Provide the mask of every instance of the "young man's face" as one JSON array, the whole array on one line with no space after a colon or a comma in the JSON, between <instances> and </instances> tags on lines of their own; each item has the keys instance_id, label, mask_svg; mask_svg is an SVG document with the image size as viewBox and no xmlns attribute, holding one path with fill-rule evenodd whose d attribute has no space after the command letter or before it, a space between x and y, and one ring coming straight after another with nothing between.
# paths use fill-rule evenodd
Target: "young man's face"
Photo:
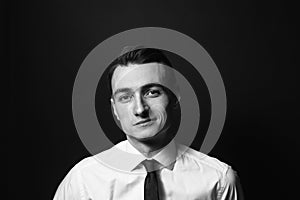
<instances>
[{"instance_id":1,"label":"young man's face","mask_svg":"<svg viewBox=\"0 0 300 200\"><path fill-rule=\"evenodd\" d=\"M112 78L112 87L113 95L112 104L114 113L121 124L123 130L126 134L139 140L148 139L156 135L164 126L167 120L167 113L166 109L169 102L168 97L162 86L161 86L166 76L166 72L163 68L161 64L155 63L149 63L145 64L130 64L125 67L117 67Z\"/></svg>"}]
</instances>

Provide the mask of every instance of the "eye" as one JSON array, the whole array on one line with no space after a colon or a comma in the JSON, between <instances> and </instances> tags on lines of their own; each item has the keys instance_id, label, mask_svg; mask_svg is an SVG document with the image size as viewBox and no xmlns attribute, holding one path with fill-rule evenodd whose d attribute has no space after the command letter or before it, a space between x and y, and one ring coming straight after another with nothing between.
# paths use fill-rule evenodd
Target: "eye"
<instances>
[{"instance_id":1,"label":"eye","mask_svg":"<svg viewBox=\"0 0 300 200\"><path fill-rule=\"evenodd\" d=\"M117 98L119 102L124 103L126 103L130 101L132 96L130 95L123 95Z\"/></svg>"},{"instance_id":2,"label":"eye","mask_svg":"<svg viewBox=\"0 0 300 200\"><path fill-rule=\"evenodd\" d=\"M151 89L147 91L145 95L147 97L154 98L160 96L161 92L159 89Z\"/></svg>"}]
</instances>

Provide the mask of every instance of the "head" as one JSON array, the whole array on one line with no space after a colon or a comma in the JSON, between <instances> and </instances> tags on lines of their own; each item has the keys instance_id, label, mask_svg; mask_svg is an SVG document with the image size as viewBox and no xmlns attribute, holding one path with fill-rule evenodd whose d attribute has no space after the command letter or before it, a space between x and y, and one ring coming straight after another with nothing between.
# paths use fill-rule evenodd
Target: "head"
<instances>
[{"instance_id":1,"label":"head","mask_svg":"<svg viewBox=\"0 0 300 200\"><path fill-rule=\"evenodd\" d=\"M132 137L141 141L146 141L167 136L170 131L174 121L174 111L179 108L177 96L172 91L175 79L171 69L171 64L165 55L160 50L147 48L145 49L137 49L124 54L112 62L109 68L109 79L111 95L111 103L114 115L121 125L123 131L128 137Z\"/></svg>"}]
</instances>

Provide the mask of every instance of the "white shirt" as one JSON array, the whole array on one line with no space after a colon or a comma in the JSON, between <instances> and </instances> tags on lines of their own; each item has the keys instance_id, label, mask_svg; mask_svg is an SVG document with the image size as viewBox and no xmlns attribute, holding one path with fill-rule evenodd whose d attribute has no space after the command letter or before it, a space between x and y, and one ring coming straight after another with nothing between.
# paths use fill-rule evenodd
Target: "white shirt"
<instances>
[{"instance_id":1,"label":"white shirt","mask_svg":"<svg viewBox=\"0 0 300 200\"><path fill-rule=\"evenodd\" d=\"M73 167L64 179L58 188L53 200L142 200L144 197L144 182L147 172L141 162L146 159L143 155L138 152L128 141L123 141L110 149L91 157L84 159ZM159 171L160 187L160 195L161 199L171 200L183 200L187 199L208 200L233 200L242 199L240 187L236 174L228 165L216 159L194 150L183 145L179 145L172 141L157 154L152 158L159 162L162 168ZM139 156L132 156L133 154Z\"/></svg>"}]
</instances>

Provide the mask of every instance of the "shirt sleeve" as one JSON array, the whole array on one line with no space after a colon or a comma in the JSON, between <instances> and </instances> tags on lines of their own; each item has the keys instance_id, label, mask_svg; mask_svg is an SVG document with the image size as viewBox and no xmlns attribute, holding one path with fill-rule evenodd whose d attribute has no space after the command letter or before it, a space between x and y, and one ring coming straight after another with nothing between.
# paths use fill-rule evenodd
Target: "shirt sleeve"
<instances>
[{"instance_id":1,"label":"shirt sleeve","mask_svg":"<svg viewBox=\"0 0 300 200\"><path fill-rule=\"evenodd\" d=\"M53 199L54 200L89 200L89 198L87 198L87 193L83 184L81 176L80 171L73 168L66 176L60 184L57 190Z\"/></svg>"},{"instance_id":2,"label":"shirt sleeve","mask_svg":"<svg viewBox=\"0 0 300 200\"><path fill-rule=\"evenodd\" d=\"M218 200L244 200L244 198L242 188L238 177L236 172L229 167L225 174L222 178L221 182L221 186L219 190L218 196Z\"/></svg>"}]
</instances>

